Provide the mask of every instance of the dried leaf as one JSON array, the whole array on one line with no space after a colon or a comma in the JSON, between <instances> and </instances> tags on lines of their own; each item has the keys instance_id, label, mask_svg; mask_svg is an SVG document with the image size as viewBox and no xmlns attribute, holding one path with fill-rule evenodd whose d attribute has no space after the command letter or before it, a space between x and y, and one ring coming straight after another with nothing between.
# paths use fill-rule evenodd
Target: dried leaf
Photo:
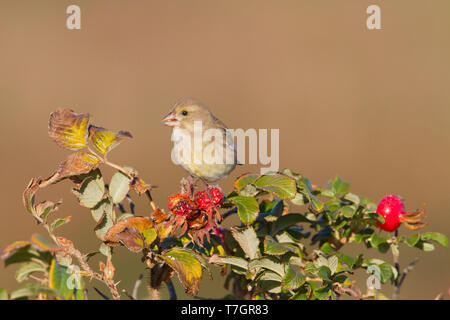
<instances>
[{"instance_id":1,"label":"dried leaf","mask_svg":"<svg viewBox=\"0 0 450 320\"><path fill-rule=\"evenodd\" d=\"M50 213L57 210L59 206L62 202L62 200L59 201L55 203L51 201L43 201L35 205L35 209L34 209L37 216L41 217L44 223L45 223L49 214Z\"/></svg>"},{"instance_id":2,"label":"dried leaf","mask_svg":"<svg viewBox=\"0 0 450 320\"><path fill-rule=\"evenodd\" d=\"M132 136L129 132L125 131L113 132L101 127L98 127L91 125L89 127L89 138L92 144L98 151L104 155L110 151L114 148L125 138L132 138Z\"/></svg>"},{"instance_id":3,"label":"dried leaf","mask_svg":"<svg viewBox=\"0 0 450 320\"><path fill-rule=\"evenodd\" d=\"M145 246L145 238L143 234L139 232L139 230L135 227L133 227L129 228L127 227L115 235L114 238L119 240L123 245L133 252L138 252L142 250Z\"/></svg>"},{"instance_id":4,"label":"dried leaf","mask_svg":"<svg viewBox=\"0 0 450 320\"><path fill-rule=\"evenodd\" d=\"M112 280L114 278L115 268L111 261L112 260L108 260L106 264L106 265L101 261L99 261L99 267L100 271L104 274L106 279L108 280Z\"/></svg>"},{"instance_id":5,"label":"dried leaf","mask_svg":"<svg viewBox=\"0 0 450 320\"><path fill-rule=\"evenodd\" d=\"M71 150L78 150L84 148L87 144L89 118L89 114L78 114L73 112L72 110L59 108L56 112L51 113L49 123L49 136L61 147Z\"/></svg>"},{"instance_id":6,"label":"dried leaf","mask_svg":"<svg viewBox=\"0 0 450 320\"><path fill-rule=\"evenodd\" d=\"M56 236L56 241L57 241L59 245L64 246L73 247L73 243L72 241L60 236L58 236L57 238Z\"/></svg>"},{"instance_id":7,"label":"dried leaf","mask_svg":"<svg viewBox=\"0 0 450 320\"><path fill-rule=\"evenodd\" d=\"M41 179L39 178L32 178L28 185L23 194L23 203L28 212L34 215L35 215L34 203L35 199L35 194L39 188L39 186Z\"/></svg>"},{"instance_id":8,"label":"dried leaf","mask_svg":"<svg viewBox=\"0 0 450 320\"><path fill-rule=\"evenodd\" d=\"M151 218L155 224L157 224L161 223L161 222L166 220L169 216L170 215L158 209L155 209L150 215Z\"/></svg>"},{"instance_id":9,"label":"dried leaf","mask_svg":"<svg viewBox=\"0 0 450 320\"><path fill-rule=\"evenodd\" d=\"M140 195L144 194L146 191L151 189L153 187L150 185L146 184L143 180L138 177L134 177L134 178L131 183L131 188Z\"/></svg>"},{"instance_id":10,"label":"dried leaf","mask_svg":"<svg viewBox=\"0 0 450 320\"><path fill-rule=\"evenodd\" d=\"M62 179L68 177L82 174L86 174L97 167L100 161L98 157L91 153L85 152L77 152L70 155L65 161L60 164L58 169L56 173L58 175L58 179Z\"/></svg>"},{"instance_id":11,"label":"dried leaf","mask_svg":"<svg viewBox=\"0 0 450 320\"><path fill-rule=\"evenodd\" d=\"M108 230L104 238L106 242L120 242L120 239L116 236L127 228L135 228L141 233L144 231L153 227L153 223L151 219L147 217L131 217L118 222Z\"/></svg>"}]
</instances>

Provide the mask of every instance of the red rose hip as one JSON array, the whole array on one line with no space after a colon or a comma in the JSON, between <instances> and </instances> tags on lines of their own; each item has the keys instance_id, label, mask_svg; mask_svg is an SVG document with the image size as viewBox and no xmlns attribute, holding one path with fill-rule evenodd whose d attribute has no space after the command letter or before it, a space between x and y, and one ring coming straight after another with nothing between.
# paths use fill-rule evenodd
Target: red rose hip
<instances>
[{"instance_id":1,"label":"red rose hip","mask_svg":"<svg viewBox=\"0 0 450 320\"><path fill-rule=\"evenodd\" d=\"M399 227L402 222L402 218L405 212L405 207L403 202L398 196L394 195L388 195L383 198L379 203L377 207L377 213L381 215L385 220L384 224L377 222L377 226L381 229L390 232L395 231Z\"/></svg>"},{"instance_id":2,"label":"red rose hip","mask_svg":"<svg viewBox=\"0 0 450 320\"><path fill-rule=\"evenodd\" d=\"M212 204L212 197L209 196L207 192L208 191L197 191L194 196L195 202L199 209L202 210L207 210L211 208Z\"/></svg>"},{"instance_id":3,"label":"red rose hip","mask_svg":"<svg viewBox=\"0 0 450 320\"><path fill-rule=\"evenodd\" d=\"M208 191L212 198L212 201L214 206L218 206L222 204L224 199L224 196L222 192L219 188L215 187L213 187L208 190Z\"/></svg>"}]
</instances>

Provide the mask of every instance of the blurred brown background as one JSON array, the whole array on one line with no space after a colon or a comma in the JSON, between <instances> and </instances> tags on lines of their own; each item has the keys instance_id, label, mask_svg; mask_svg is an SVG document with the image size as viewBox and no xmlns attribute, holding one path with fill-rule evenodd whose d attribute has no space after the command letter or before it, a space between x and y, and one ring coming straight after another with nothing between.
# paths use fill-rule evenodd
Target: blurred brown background
<instances>
[{"instance_id":1,"label":"blurred brown background","mask_svg":"<svg viewBox=\"0 0 450 320\"><path fill-rule=\"evenodd\" d=\"M170 161L170 130L162 125L161 120L173 102L182 97L195 97L209 105L215 114L232 128L280 128L280 165L303 173L319 186L337 174L352 183L352 190L377 201L385 194L396 193L406 198L407 209L414 210L426 203L429 226L426 230L450 234L449 180L450 146L450 2L446 0L348 1L303 0L151 1L100 0L94 1L28 1L2 0L0 4L0 90L2 151L0 244L2 248L14 240L27 239L34 232L45 233L23 209L21 195L31 176L48 176L69 153L57 147L47 136L48 114L59 107L69 107L78 112L90 112L96 125L131 131L135 138L124 143L110 154L110 160L120 164L133 166L147 182L160 185L154 193L155 201L165 208L168 195L177 192L184 171ZM401 250L401 262L404 267L416 256L421 259L402 287L401 298L430 299L450 287L449 250L439 247L431 254L408 248ZM57 229L85 252L94 251L99 245L92 231L94 224L88 210L77 206L75 198L70 192L70 182L64 182L37 195L39 199L65 199L58 216L72 215L72 223ZM115 259L120 287L131 290L139 273L145 272L139 256L120 249ZM223 279L216 273L213 283L205 277L200 292L200 296L219 297L224 296ZM383 30L369 31L366 27L366 7L371 4L380 4ZM66 30L66 7L71 4L80 5L82 13L82 30ZM18 286L13 277L16 266L5 267L0 266L0 287L11 289ZM243 166L220 184L229 191L232 180L243 171L259 170L257 166ZM149 214L143 198L138 200L138 214ZM358 277L360 287L365 289L366 274ZM177 282L180 297L185 297Z\"/></svg>"}]
</instances>

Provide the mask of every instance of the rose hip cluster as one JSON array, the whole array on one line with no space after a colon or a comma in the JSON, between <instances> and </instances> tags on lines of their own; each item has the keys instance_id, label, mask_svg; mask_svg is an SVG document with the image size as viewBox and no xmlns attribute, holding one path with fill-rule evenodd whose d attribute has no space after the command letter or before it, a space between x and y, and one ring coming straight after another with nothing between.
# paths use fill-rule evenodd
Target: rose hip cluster
<instances>
[{"instance_id":1,"label":"rose hip cluster","mask_svg":"<svg viewBox=\"0 0 450 320\"><path fill-rule=\"evenodd\" d=\"M209 230L216 228L218 222L220 222L222 218L219 211L219 207L223 203L224 195L219 187L209 187L208 189L194 193L193 198L187 194L179 193L169 197L168 204L168 208L174 215L170 222L174 227L174 231L181 227L181 235L188 231L193 239L199 239L201 243L205 234L209 239Z\"/></svg>"},{"instance_id":2,"label":"rose hip cluster","mask_svg":"<svg viewBox=\"0 0 450 320\"><path fill-rule=\"evenodd\" d=\"M224 198L222 193L220 189L216 187L212 187L207 190L201 191L196 192L193 199L190 198L188 194L178 194L169 197L168 207L170 211L176 215L186 217L187 219L191 219L195 217L202 211L206 212L211 211L222 204Z\"/></svg>"}]
</instances>

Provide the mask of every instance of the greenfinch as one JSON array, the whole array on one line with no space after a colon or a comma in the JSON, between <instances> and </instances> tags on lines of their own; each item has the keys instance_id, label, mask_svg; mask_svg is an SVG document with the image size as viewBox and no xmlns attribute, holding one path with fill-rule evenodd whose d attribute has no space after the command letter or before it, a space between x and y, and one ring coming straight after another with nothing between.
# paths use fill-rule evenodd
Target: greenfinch
<instances>
[{"instance_id":1,"label":"greenfinch","mask_svg":"<svg viewBox=\"0 0 450 320\"><path fill-rule=\"evenodd\" d=\"M226 177L233 171L237 163L237 156L233 138L229 130L224 123L215 117L207 107L197 100L191 99L184 99L177 102L169 113L163 120L165 125L173 128L172 135L172 140L174 144L172 151L172 161L182 166L191 176L200 178L207 182L213 182Z\"/></svg>"}]
</instances>

